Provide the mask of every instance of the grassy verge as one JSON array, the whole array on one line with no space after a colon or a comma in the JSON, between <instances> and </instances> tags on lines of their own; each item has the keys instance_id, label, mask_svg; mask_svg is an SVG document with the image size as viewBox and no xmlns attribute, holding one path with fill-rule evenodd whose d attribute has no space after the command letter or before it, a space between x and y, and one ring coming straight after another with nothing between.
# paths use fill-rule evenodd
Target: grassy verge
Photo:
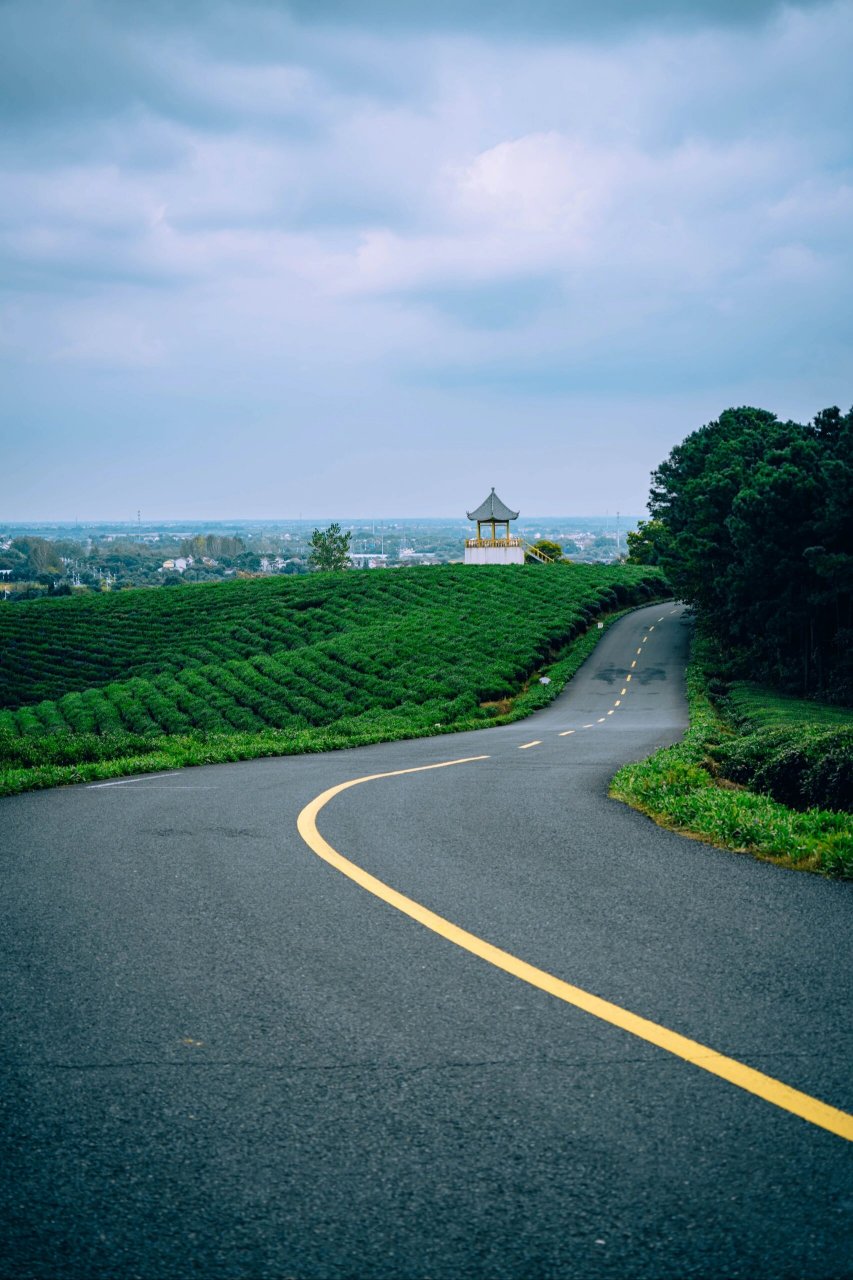
<instances>
[{"instance_id":1,"label":"grassy verge","mask_svg":"<svg viewBox=\"0 0 853 1280\"><path fill-rule=\"evenodd\" d=\"M803 699L758 685L742 681L737 681L728 685L726 692L726 717L738 726L745 725L755 729L772 729L802 726L821 728L853 728L853 710L845 707Z\"/></svg>"},{"instance_id":2,"label":"grassy verge","mask_svg":"<svg viewBox=\"0 0 853 1280\"><path fill-rule=\"evenodd\" d=\"M68 740L44 736L31 739L31 757L24 763L0 768L0 797L26 791L202 765L277 756L322 752L508 724L528 716L554 699L583 663L610 625L623 615L648 603L603 615L531 675L515 696L473 709L461 698L458 706L446 700L413 704L337 720L332 726L292 730L268 729L260 732L200 733L152 736L127 734L77 734L73 742L78 758L72 763L50 761L53 749L67 758ZM18 754L26 751L27 743L16 742ZM539 684L538 678L547 673L549 685Z\"/></svg>"},{"instance_id":3,"label":"grassy verge","mask_svg":"<svg viewBox=\"0 0 853 1280\"><path fill-rule=\"evenodd\" d=\"M733 732L713 704L708 692L708 676L701 642L696 642L687 675L690 727L681 743L662 750L646 760L623 767L612 780L610 794L646 814L663 826L736 852L747 852L780 865L822 873L846 879L853 878L853 818L847 813L815 808L798 811L769 796L738 785L722 775L719 762L733 738Z\"/></svg>"}]
</instances>

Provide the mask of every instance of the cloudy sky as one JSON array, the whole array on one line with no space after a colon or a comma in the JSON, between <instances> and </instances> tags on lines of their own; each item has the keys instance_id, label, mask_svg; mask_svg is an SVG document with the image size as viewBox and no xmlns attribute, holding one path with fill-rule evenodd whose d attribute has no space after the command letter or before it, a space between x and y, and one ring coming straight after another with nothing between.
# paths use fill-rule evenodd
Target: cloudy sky
<instances>
[{"instance_id":1,"label":"cloudy sky","mask_svg":"<svg viewBox=\"0 0 853 1280\"><path fill-rule=\"evenodd\" d=\"M651 469L689 432L731 404L756 404L804 421L824 406L853 401L851 306L853 2L777 4L769 0L430 0L267 0L145 0L0 0L0 261L0 374L4 386L0 520L181 518L461 515L491 487L527 514L643 512Z\"/></svg>"}]
</instances>

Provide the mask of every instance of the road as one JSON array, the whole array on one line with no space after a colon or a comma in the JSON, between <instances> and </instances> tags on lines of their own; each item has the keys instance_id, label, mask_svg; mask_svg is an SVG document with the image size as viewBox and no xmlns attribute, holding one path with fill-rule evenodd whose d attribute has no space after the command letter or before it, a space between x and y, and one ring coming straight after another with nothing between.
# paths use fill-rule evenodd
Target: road
<instances>
[{"instance_id":1,"label":"road","mask_svg":"<svg viewBox=\"0 0 853 1280\"><path fill-rule=\"evenodd\" d=\"M683 730L686 623L679 608L654 605L617 622L559 700L517 725L323 755L258 761L25 795L3 801L4 965L2 1277L383 1277L745 1277L843 1278L851 1268L851 1142L784 1107L784 1085L850 1112L850 888L679 838L606 796L616 766L677 738ZM712 1071L711 1050L770 1079L769 1100ZM566 998L565 984L616 1009L616 1025ZM667 1048L667 1032L706 1047L697 1066ZM371 879L360 885L320 855L331 848ZM632 1015L662 1028L663 1044L633 1033ZM489 945L521 964L520 977L497 966ZM550 978L556 994L531 983L525 964ZM358 778L370 778L313 805L322 792ZM419 907L424 923L408 916L394 891Z\"/></svg>"}]
</instances>

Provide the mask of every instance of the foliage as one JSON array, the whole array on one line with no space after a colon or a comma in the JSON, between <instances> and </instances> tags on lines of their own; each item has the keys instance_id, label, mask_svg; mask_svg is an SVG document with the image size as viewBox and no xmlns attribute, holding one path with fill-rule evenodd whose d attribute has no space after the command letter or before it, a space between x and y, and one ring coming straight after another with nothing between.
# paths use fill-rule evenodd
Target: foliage
<instances>
[{"instance_id":1,"label":"foliage","mask_svg":"<svg viewBox=\"0 0 853 1280\"><path fill-rule=\"evenodd\" d=\"M749 682L724 680L718 692L726 694L723 708L726 720L740 730L749 732L761 728L791 727L803 725L811 727L853 727L853 710L839 706L800 698ZM720 671L719 657L715 654L714 671Z\"/></svg>"},{"instance_id":2,"label":"foliage","mask_svg":"<svg viewBox=\"0 0 853 1280\"><path fill-rule=\"evenodd\" d=\"M563 551L561 545L555 542L544 538L536 541L531 545L537 550L557 564L563 560ZM533 564L542 563L529 553L525 553L525 562Z\"/></svg>"},{"instance_id":3,"label":"foliage","mask_svg":"<svg viewBox=\"0 0 853 1280\"><path fill-rule=\"evenodd\" d=\"M309 566L316 570L333 571L346 569L352 566L349 557L351 535L342 533L340 525L333 522L325 531L314 529L310 539Z\"/></svg>"},{"instance_id":4,"label":"foliage","mask_svg":"<svg viewBox=\"0 0 853 1280\"><path fill-rule=\"evenodd\" d=\"M660 565L664 560L667 542L667 528L661 520L651 520L649 521L639 521L637 529L627 531L628 563L651 565Z\"/></svg>"},{"instance_id":5,"label":"foliage","mask_svg":"<svg viewBox=\"0 0 853 1280\"><path fill-rule=\"evenodd\" d=\"M800 813L770 797L733 784L721 775L720 762L733 741L731 730L717 713L708 691L707 650L699 640L687 675L690 727L682 742L620 770L611 783L611 795L642 811L661 824L731 850L753 853L781 864L853 879L853 825L848 814L813 808Z\"/></svg>"},{"instance_id":6,"label":"foliage","mask_svg":"<svg viewBox=\"0 0 853 1280\"><path fill-rule=\"evenodd\" d=\"M784 804L800 809L819 807L838 810L853 810L853 728L822 729L798 726L791 728L764 729L721 742L713 754L728 778L770 795Z\"/></svg>"},{"instance_id":7,"label":"foliage","mask_svg":"<svg viewBox=\"0 0 853 1280\"><path fill-rule=\"evenodd\" d=\"M653 473L650 510L667 535L660 541L660 561L677 595L696 607L703 627L741 657L745 669L769 682L806 694L818 693L837 701L853 701L853 506L848 498L853 484L853 411L845 416L836 408L825 410L808 426L781 421L763 409L729 409L716 420L687 437Z\"/></svg>"},{"instance_id":8,"label":"foliage","mask_svg":"<svg viewBox=\"0 0 853 1280\"><path fill-rule=\"evenodd\" d=\"M192 537L183 539L180 544L180 556L185 557L191 556L202 561L205 557L225 560L230 562L246 551L245 542L238 536L230 536L219 534L200 534Z\"/></svg>"},{"instance_id":9,"label":"foliage","mask_svg":"<svg viewBox=\"0 0 853 1280\"><path fill-rule=\"evenodd\" d=\"M151 751L184 763L321 749L499 722L498 702L513 698L512 716L526 714L560 689L559 671L550 686L524 689L533 674L560 657L597 615L662 595L662 581L655 569L581 566L554 575L532 573L525 568L444 566L382 573L277 578L188 587L176 592L131 591L113 595L27 604L0 613L0 640L8 657L0 682L0 766L23 787L21 769L96 769L113 759L148 761Z\"/></svg>"},{"instance_id":10,"label":"foliage","mask_svg":"<svg viewBox=\"0 0 853 1280\"><path fill-rule=\"evenodd\" d=\"M727 724L737 732L723 739L713 754L728 778L770 795L784 804L803 809L813 806L841 810L853 810L853 711L788 696L742 682L721 686L718 706Z\"/></svg>"}]
</instances>

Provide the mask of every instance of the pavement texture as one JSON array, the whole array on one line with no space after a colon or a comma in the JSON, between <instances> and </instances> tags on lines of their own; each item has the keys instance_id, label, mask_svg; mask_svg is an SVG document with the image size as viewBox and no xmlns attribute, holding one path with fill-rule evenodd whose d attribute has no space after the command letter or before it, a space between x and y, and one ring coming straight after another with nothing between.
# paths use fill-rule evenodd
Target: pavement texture
<instances>
[{"instance_id":1,"label":"pavement texture","mask_svg":"<svg viewBox=\"0 0 853 1280\"><path fill-rule=\"evenodd\" d=\"M845 1110L853 1109L850 1075L851 889L720 851L665 831L606 795L615 768L679 737L687 721L683 685L688 626L680 608L656 605L617 622L565 692L547 709L513 726L322 755L258 761L25 795L0 802L4 902L1 956L4 995L0 1277L58 1277L414 1277L727 1277L828 1280L851 1276L851 1144L511 977L423 928L322 862L297 835L296 816L319 792L348 779L476 755L486 760L362 783L337 796L319 813L318 829L334 848L397 890L520 958Z\"/></svg>"}]
</instances>

